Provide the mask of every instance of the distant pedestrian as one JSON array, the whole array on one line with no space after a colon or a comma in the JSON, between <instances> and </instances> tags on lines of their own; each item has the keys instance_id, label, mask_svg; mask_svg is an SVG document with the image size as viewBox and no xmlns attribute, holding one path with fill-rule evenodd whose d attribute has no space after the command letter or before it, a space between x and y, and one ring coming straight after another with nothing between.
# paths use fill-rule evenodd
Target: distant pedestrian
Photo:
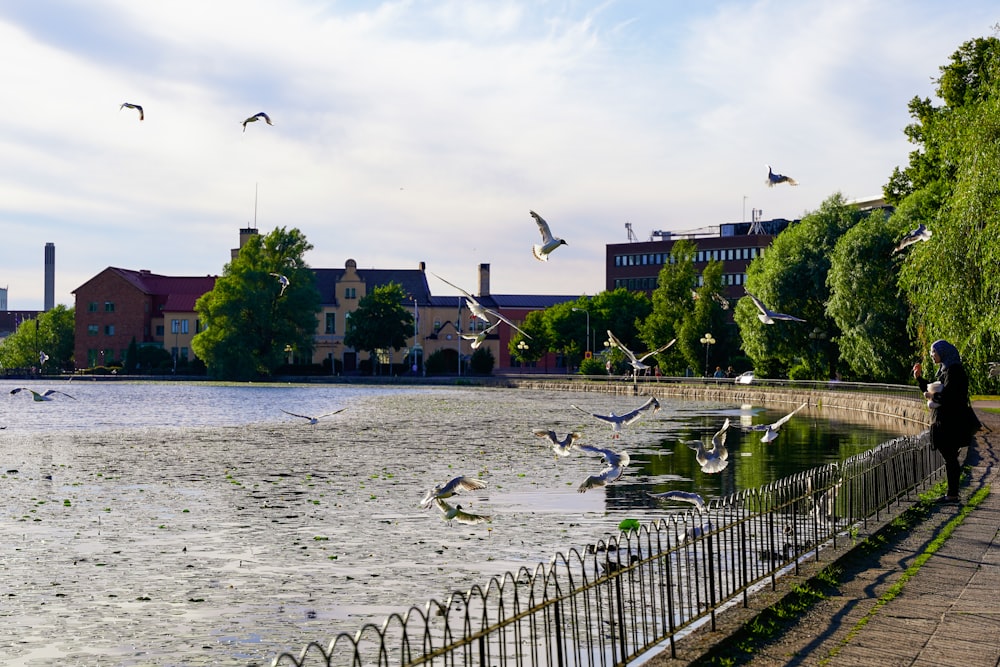
<instances>
[{"instance_id":1,"label":"distant pedestrian","mask_svg":"<svg viewBox=\"0 0 1000 667\"><path fill-rule=\"evenodd\" d=\"M716 378L720 379L725 377L723 370L722 371L721 366L717 366L714 373L713 377Z\"/></svg>"},{"instance_id":2,"label":"distant pedestrian","mask_svg":"<svg viewBox=\"0 0 1000 667\"><path fill-rule=\"evenodd\" d=\"M725 373L725 377L730 379L735 378L736 374L734 368L730 365L727 369Z\"/></svg>"},{"instance_id":3,"label":"distant pedestrian","mask_svg":"<svg viewBox=\"0 0 1000 667\"><path fill-rule=\"evenodd\" d=\"M944 457L947 479L947 491L945 495L937 499L937 503L958 503L959 484L962 466L959 461L959 450L969 444L968 420L971 409L969 402L969 381L958 351L950 342L939 340L932 343L930 356L938 365L936 377L941 386L937 392L929 391L928 382L922 375L922 367L919 362L913 365L912 372L925 398L938 404L931 412L930 438L932 446Z\"/></svg>"}]
</instances>

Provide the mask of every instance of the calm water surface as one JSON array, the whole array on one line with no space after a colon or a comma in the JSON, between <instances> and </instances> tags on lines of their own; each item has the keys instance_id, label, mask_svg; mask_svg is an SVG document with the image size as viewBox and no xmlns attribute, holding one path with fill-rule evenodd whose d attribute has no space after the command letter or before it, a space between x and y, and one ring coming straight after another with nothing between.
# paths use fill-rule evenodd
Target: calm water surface
<instances>
[{"instance_id":1,"label":"calm water surface","mask_svg":"<svg viewBox=\"0 0 1000 667\"><path fill-rule=\"evenodd\" d=\"M8 392L22 383L0 382L0 564L6 594L0 608L0 652L10 665L265 665L280 651L298 651L307 641L329 642L335 635L487 580L491 576L548 561L554 552L581 547L615 533L621 519L656 520L673 509L656 506L645 492L681 488L715 498L858 453L901 433L887 427L846 422L816 410L799 412L770 445L738 425L773 421L785 411L715 403L662 401L663 410L629 427L620 441L612 441L610 428L569 408L571 403L591 412L621 413L641 404L645 398L485 388L171 384L75 381L29 384L35 390L55 388L75 396L41 403ZM582 443L628 449L633 459L621 481L580 494L578 484L601 468L600 459L580 454L558 459L531 431L537 427L583 432ZM426 489L461 473L485 480L488 489L460 497L464 509L493 516L491 524L453 525L418 504ZM678 440L709 437L730 417L730 464L721 474L701 474L692 451ZM311 426L280 411L319 414L344 407L348 410Z\"/></svg>"}]
</instances>

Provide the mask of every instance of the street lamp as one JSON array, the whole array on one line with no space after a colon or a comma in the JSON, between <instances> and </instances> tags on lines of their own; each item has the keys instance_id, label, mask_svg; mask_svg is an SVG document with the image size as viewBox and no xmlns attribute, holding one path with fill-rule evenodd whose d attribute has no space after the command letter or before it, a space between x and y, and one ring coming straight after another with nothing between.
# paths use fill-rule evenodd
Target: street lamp
<instances>
[{"instance_id":1,"label":"street lamp","mask_svg":"<svg viewBox=\"0 0 1000 667\"><path fill-rule=\"evenodd\" d=\"M576 312L581 311L585 312L586 316L586 335L585 352L590 350L590 340L591 342L590 333L589 314L589 310L583 308L573 307L572 311Z\"/></svg>"},{"instance_id":2,"label":"street lamp","mask_svg":"<svg viewBox=\"0 0 1000 667\"><path fill-rule=\"evenodd\" d=\"M699 341L700 343L705 345L706 354L705 369L705 376L707 377L709 374L709 352L710 346L718 342L714 338L711 333L706 333Z\"/></svg>"}]
</instances>

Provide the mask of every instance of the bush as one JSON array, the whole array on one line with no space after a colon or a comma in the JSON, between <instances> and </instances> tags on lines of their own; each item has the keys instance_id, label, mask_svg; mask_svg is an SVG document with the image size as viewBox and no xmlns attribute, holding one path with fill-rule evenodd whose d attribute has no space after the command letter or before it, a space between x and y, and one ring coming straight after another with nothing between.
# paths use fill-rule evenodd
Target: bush
<instances>
[{"instance_id":1,"label":"bush","mask_svg":"<svg viewBox=\"0 0 1000 667\"><path fill-rule=\"evenodd\" d=\"M470 369L473 374L480 375L490 375L495 365L495 359L490 349L484 347L480 347L471 354L470 365Z\"/></svg>"},{"instance_id":2,"label":"bush","mask_svg":"<svg viewBox=\"0 0 1000 667\"><path fill-rule=\"evenodd\" d=\"M578 373L584 375L607 375L607 372L605 362L596 357L591 357L593 358L583 360L580 365Z\"/></svg>"},{"instance_id":3,"label":"bush","mask_svg":"<svg viewBox=\"0 0 1000 667\"><path fill-rule=\"evenodd\" d=\"M440 375L455 371L455 365L454 361L455 353L449 355L445 354L445 350L438 350L426 357L425 364L425 368L427 375Z\"/></svg>"}]
</instances>

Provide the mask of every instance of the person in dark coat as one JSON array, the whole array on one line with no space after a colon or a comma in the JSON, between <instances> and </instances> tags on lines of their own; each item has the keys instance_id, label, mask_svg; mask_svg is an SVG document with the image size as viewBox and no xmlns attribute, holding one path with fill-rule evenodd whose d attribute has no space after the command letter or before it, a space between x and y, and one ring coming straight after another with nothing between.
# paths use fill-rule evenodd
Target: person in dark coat
<instances>
[{"instance_id":1,"label":"person in dark coat","mask_svg":"<svg viewBox=\"0 0 1000 667\"><path fill-rule=\"evenodd\" d=\"M932 446L944 457L947 480L947 493L936 501L940 503L957 503L961 468L958 451L969 444L968 430L965 423L969 401L969 381L958 351L950 342L938 340L931 345L931 357L938 365L936 378L940 385L937 392L928 391L928 381L922 377L921 363L914 364L913 375L926 399L938 405L931 409L930 437Z\"/></svg>"}]
</instances>

